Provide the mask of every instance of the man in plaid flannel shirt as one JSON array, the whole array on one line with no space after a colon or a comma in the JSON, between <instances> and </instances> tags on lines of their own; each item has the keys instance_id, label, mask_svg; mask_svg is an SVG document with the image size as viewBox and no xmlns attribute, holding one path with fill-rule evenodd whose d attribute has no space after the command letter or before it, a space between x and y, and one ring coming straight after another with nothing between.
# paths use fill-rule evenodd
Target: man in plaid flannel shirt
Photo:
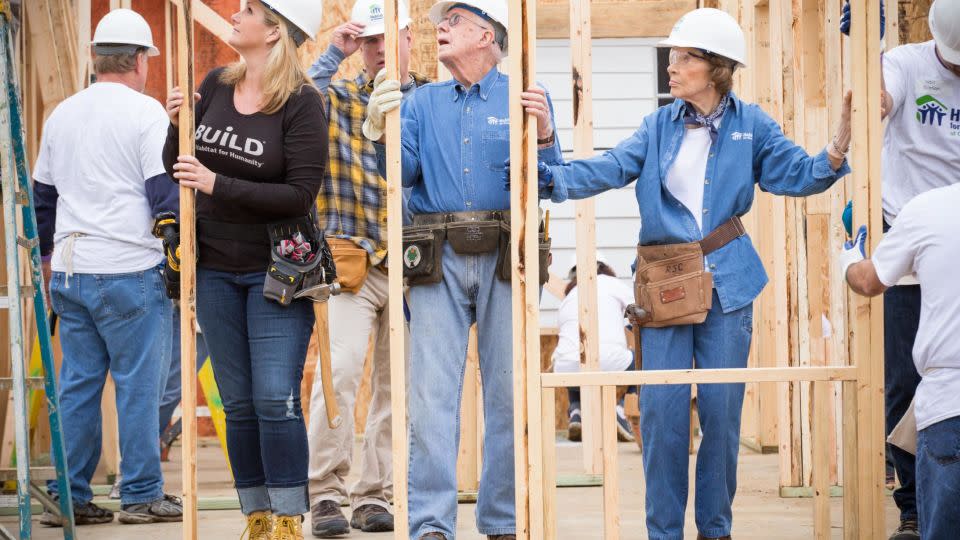
<instances>
[{"instance_id":1,"label":"man in plaid flannel shirt","mask_svg":"<svg viewBox=\"0 0 960 540\"><path fill-rule=\"evenodd\" d=\"M342 276L346 291L329 300L331 352L336 399L346 412L343 424L334 431L327 426L320 378L315 379L310 402L309 438L311 449L309 476L313 536L330 537L348 533L351 526L366 532L393 531L393 516L388 512L392 489L391 424L387 273L384 262L386 254L386 183L378 173L374 147L361 131L376 74L384 67L383 0L357 0L350 21L334 29L329 46L308 72L327 100L329 124L329 165L326 179L317 200L320 222L335 251L365 258L366 275ZM371 374L372 397L365 427L360 477L347 491L345 481L350 470L354 437L353 412L371 332L374 332L375 346ZM410 22L405 3L400 0L399 18L400 28L399 63L404 101L428 80L408 70L413 34L406 29ZM330 82L343 60L359 50L365 67L355 78ZM349 525L338 507L349 497L353 512Z\"/></svg>"}]
</instances>

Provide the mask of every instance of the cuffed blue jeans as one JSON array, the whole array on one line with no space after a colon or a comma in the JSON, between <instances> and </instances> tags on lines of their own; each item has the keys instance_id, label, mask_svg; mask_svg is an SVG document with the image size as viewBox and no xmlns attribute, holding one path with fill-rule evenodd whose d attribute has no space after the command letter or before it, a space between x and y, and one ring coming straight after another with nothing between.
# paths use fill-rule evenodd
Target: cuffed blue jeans
<instances>
[{"instance_id":1,"label":"cuffed blue jeans","mask_svg":"<svg viewBox=\"0 0 960 540\"><path fill-rule=\"evenodd\" d=\"M210 353L214 374L226 413L227 447L243 514L270 509L274 514L289 516L301 515L308 510L307 487L308 455L307 435L301 408L300 391L306 353L314 323L314 313L311 301L297 300L287 307L268 301L263 296L264 272L233 273L197 268L197 318Z\"/></svg>"},{"instance_id":2,"label":"cuffed blue jeans","mask_svg":"<svg viewBox=\"0 0 960 540\"><path fill-rule=\"evenodd\" d=\"M919 431L916 461L916 489L919 512L920 536L925 540L945 540L957 538L960 515L960 417L952 417L929 426Z\"/></svg>"},{"instance_id":3,"label":"cuffed blue jeans","mask_svg":"<svg viewBox=\"0 0 960 540\"><path fill-rule=\"evenodd\" d=\"M690 427L689 405L691 398L691 385L649 385L640 390L641 432L643 444L643 464L646 481L646 507L648 535L651 540L682 540L685 510L688 496L688 450ZM732 519L731 507L736 490L737 463L744 384L697 384L697 406L703 437L697 454L696 471L695 520L700 533L710 539L730 535ZM703 324L642 329L643 370L738 368L746 367L752 334L752 305L724 314L715 291L712 308Z\"/></svg>"},{"instance_id":4,"label":"cuffed blue jeans","mask_svg":"<svg viewBox=\"0 0 960 540\"><path fill-rule=\"evenodd\" d=\"M115 384L121 455L121 504L126 505L153 501L163 496L163 478L161 473L158 434L158 412L160 395L169 364L171 302L165 295L161 270L157 267L140 272L116 274L73 274L68 281L64 272L54 272L51 281L51 303L60 320L60 336L63 355L59 381L59 395L62 429L66 450L72 498L83 504L93 499L90 483L100 458L102 443L101 397L108 370ZM56 493L56 482L48 482L48 491Z\"/></svg>"},{"instance_id":5,"label":"cuffed blue jeans","mask_svg":"<svg viewBox=\"0 0 960 540\"><path fill-rule=\"evenodd\" d=\"M409 389L408 393L410 455L408 468L409 538L416 539L429 532L441 532L449 539L456 536L457 491L456 474L460 426L460 407L469 329L472 323L477 322L478 349L483 392L484 422L483 461L476 514L479 533L488 535L511 534L515 532L512 333L511 284L496 277L497 252L469 256L456 254L446 242L443 249L443 281L437 284L412 286L409 292L410 322Z\"/></svg>"}]
</instances>

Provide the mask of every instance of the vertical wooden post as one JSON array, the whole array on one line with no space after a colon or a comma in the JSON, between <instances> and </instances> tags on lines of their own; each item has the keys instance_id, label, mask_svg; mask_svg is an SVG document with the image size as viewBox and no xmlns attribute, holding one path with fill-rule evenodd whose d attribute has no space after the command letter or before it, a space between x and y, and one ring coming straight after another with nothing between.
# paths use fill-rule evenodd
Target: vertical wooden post
<instances>
[{"instance_id":1,"label":"vertical wooden post","mask_svg":"<svg viewBox=\"0 0 960 540\"><path fill-rule=\"evenodd\" d=\"M400 112L398 108L386 115L386 163L388 224L387 228L388 250L388 286L389 298L394 299L389 304L389 314L392 426L395 538L404 539L408 537L408 446L406 400L406 379L404 321L402 306L403 291L402 252L402 200L401 195ZM384 4L385 26L385 60L387 77L399 81L398 47L399 37L397 0L386 0Z\"/></svg>"},{"instance_id":2,"label":"vertical wooden post","mask_svg":"<svg viewBox=\"0 0 960 540\"><path fill-rule=\"evenodd\" d=\"M197 420L196 411L197 389L196 363L196 247L195 212L195 191L181 186L180 195L181 311L181 332L182 438L183 538L191 540L198 538L197 473ZM177 50L178 82L185 98L179 112L179 149L181 155L194 155L195 107L193 96L195 89L193 61L193 15L192 0L182 0L178 13Z\"/></svg>"},{"instance_id":3,"label":"vertical wooden post","mask_svg":"<svg viewBox=\"0 0 960 540\"><path fill-rule=\"evenodd\" d=\"M813 417L812 426L812 482L814 498L814 535L817 540L826 540L831 538L830 517L830 473L829 469L830 463L831 441L829 419L829 408L832 403L833 392L830 383L826 381L815 381L812 386L811 405Z\"/></svg>"},{"instance_id":4,"label":"vertical wooden post","mask_svg":"<svg viewBox=\"0 0 960 540\"><path fill-rule=\"evenodd\" d=\"M599 371L599 342L598 335L596 237L595 203L593 198L576 201L576 247L579 332L582 340L580 362L582 371ZM570 5L571 52L572 67L574 140L574 158L589 158L594 154L592 110L592 43L590 3L579 0L571 0ZM584 468L588 474L598 474L601 468L601 417L610 411L600 409L600 387L586 386L581 388L581 409L583 417L583 450Z\"/></svg>"},{"instance_id":5,"label":"vertical wooden post","mask_svg":"<svg viewBox=\"0 0 960 540\"><path fill-rule=\"evenodd\" d=\"M508 33L509 59L509 97L511 179L511 238L514 404L514 423L516 498L516 531L518 540L542 538L543 518L540 422L541 414L539 348L539 285L537 146L537 123L534 115L527 115L520 104L519 93L534 85L536 33L536 2L532 0L510 0ZM529 433L538 434L530 438Z\"/></svg>"},{"instance_id":6,"label":"vertical wooden post","mask_svg":"<svg viewBox=\"0 0 960 540\"><path fill-rule=\"evenodd\" d=\"M543 493L543 532L545 540L556 540L557 536L556 497L557 460L556 451L556 430L555 426L556 406L556 388L543 388L541 399L542 406L541 415L541 428L543 451L542 465L543 469L542 485Z\"/></svg>"},{"instance_id":7,"label":"vertical wooden post","mask_svg":"<svg viewBox=\"0 0 960 540\"><path fill-rule=\"evenodd\" d=\"M102 423L102 437L103 443L102 458L106 465L106 472L108 477L114 477L120 473L120 464L119 427L115 385L112 374L108 374L104 386L101 403Z\"/></svg>"},{"instance_id":8,"label":"vertical wooden post","mask_svg":"<svg viewBox=\"0 0 960 540\"><path fill-rule=\"evenodd\" d=\"M851 4L851 57L853 100L852 123L853 202L855 226L862 224L868 225L868 253L872 253L879 242L882 232L880 188L880 155L882 140L882 128L880 118L880 64L879 3L871 0L853 0ZM885 455L883 409L883 340L882 297L867 298L851 294L851 356L858 370L858 381L863 392L857 398L859 435L858 492L860 534L864 537L876 538L884 535L883 505Z\"/></svg>"},{"instance_id":9,"label":"vertical wooden post","mask_svg":"<svg viewBox=\"0 0 960 540\"><path fill-rule=\"evenodd\" d=\"M91 38L91 0L77 0L76 4L77 14L77 56L77 90L85 88L89 79L90 72L91 58L90 44Z\"/></svg>"},{"instance_id":10,"label":"vertical wooden post","mask_svg":"<svg viewBox=\"0 0 960 540\"><path fill-rule=\"evenodd\" d=\"M479 442L480 437L479 414L479 398L480 392L478 376L479 359L476 324L470 328L462 391L459 453L457 463L457 488L459 492L477 491L479 487Z\"/></svg>"},{"instance_id":11,"label":"vertical wooden post","mask_svg":"<svg viewBox=\"0 0 960 540\"><path fill-rule=\"evenodd\" d=\"M616 402L616 386L602 386L601 391L602 397L601 402L602 412L601 416L603 445L602 449L603 493L603 522L604 540L618 540L620 531L619 506L619 497L617 441L617 421L615 412Z\"/></svg>"},{"instance_id":12,"label":"vertical wooden post","mask_svg":"<svg viewBox=\"0 0 960 540\"><path fill-rule=\"evenodd\" d=\"M859 464L858 443L858 420L859 416L858 401L858 381L845 381L842 385L842 421L843 453L842 458L843 470L843 540L857 540L861 539L858 515L859 508L858 485Z\"/></svg>"}]
</instances>

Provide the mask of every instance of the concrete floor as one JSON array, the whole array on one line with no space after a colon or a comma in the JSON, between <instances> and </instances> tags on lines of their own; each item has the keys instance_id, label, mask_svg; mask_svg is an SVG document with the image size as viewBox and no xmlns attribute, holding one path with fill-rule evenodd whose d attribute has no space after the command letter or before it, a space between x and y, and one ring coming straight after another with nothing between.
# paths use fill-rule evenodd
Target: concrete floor
<instances>
[{"instance_id":1,"label":"concrete floor","mask_svg":"<svg viewBox=\"0 0 960 540\"><path fill-rule=\"evenodd\" d=\"M777 496L777 455L757 455L742 448L739 470L739 489L734 505L734 537L738 540L754 539L779 540L812 538L812 499L784 499ZM602 539L601 487L563 488L558 491L558 529L561 540ZM620 473L621 539L647 539L644 523L644 490L640 455L635 444L623 443L619 447ZM127 539L142 540L168 540L181 538L181 524L160 524L132 526L115 523L82 527L78 536L85 540ZM199 449L199 467L200 497L232 496L231 482L218 446L207 446ZM201 511L199 529L202 540L234 540L240 537L245 525L239 510ZM559 474L582 472L580 445L558 440ZM458 515L458 538L464 540L484 540L474 529L474 504L460 504ZM180 488L179 449L175 448L171 454L172 461L164 464L168 493L178 493ZM42 540L62 539L62 530L42 527L35 519L33 539ZM835 498L830 506L834 538L841 538L841 499ZM885 504L887 527L891 531L898 525L898 514L892 499L888 497ZM685 538L696 539L692 502L687 508ZM368 534L355 531L345 538L393 538L389 533ZM16 531L16 518L3 518L0 522L9 530ZM309 516L304 528L309 539Z\"/></svg>"}]
</instances>

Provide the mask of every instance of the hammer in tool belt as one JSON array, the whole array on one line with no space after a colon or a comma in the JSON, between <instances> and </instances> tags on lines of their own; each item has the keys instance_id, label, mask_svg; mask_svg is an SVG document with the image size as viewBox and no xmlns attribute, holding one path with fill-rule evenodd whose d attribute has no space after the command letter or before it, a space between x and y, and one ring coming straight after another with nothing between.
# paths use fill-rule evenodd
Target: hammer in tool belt
<instances>
[{"instance_id":1,"label":"hammer in tool belt","mask_svg":"<svg viewBox=\"0 0 960 540\"><path fill-rule=\"evenodd\" d=\"M328 304L324 302L314 302L317 335L320 354L320 374L328 425L332 429L338 428L342 423L342 419L336 399L333 385L331 361Z\"/></svg>"}]
</instances>

